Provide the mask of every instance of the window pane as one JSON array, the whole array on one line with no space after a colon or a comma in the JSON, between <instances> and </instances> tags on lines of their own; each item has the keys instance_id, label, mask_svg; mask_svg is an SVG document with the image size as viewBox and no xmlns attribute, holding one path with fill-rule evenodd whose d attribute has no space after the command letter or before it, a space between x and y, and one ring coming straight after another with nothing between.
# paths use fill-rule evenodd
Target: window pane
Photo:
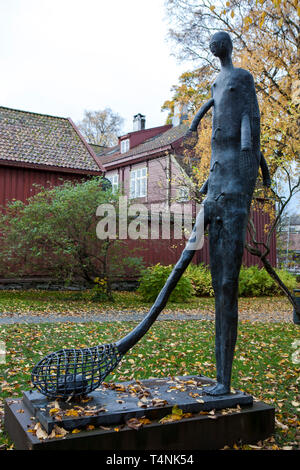
<instances>
[{"instance_id":1,"label":"window pane","mask_svg":"<svg viewBox=\"0 0 300 470\"><path fill-rule=\"evenodd\" d=\"M135 185L136 175L135 171L131 171L130 178L130 197L132 198L136 197L135 192Z\"/></svg>"},{"instance_id":2,"label":"window pane","mask_svg":"<svg viewBox=\"0 0 300 470\"><path fill-rule=\"evenodd\" d=\"M140 197L141 196L140 192L141 190L140 183L140 179L137 179L136 182L136 197Z\"/></svg>"},{"instance_id":3,"label":"window pane","mask_svg":"<svg viewBox=\"0 0 300 470\"><path fill-rule=\"evenodd\" d=\"M141 181L141 196L146 196L146 180L144 177Z\"/></svg>"}]
</instances>

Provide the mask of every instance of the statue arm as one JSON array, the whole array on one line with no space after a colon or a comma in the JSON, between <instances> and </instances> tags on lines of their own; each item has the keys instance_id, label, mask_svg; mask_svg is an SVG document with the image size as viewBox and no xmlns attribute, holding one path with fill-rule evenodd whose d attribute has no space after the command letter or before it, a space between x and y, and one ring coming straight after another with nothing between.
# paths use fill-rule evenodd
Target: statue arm
<instances>
[{"instance_id":1,"label":"statue arm","mask_svg":"<svg viewBox=\"0 0 300 470\"><path fill-rule=\"evenodd\" d=\"M208 185L209 179L208 177L207 179L201 187L199 193L202 194L207 194L208 189Z\"/></svg>"},{"instance_id":2,"label":"statue arm","mask_svg":"<svg viewBox=\"0 0 300 470\"><path fill-rule=\"evenodd\" d=\"M271 186L271 179L269 169L266 161L262 153L260 153L260 167L262 172L263 182L264 186L269 187Z\"/></svg>"},{"instance_id":3,"label":"statue arm","mask_svg":"<svg viewBox=\"0 0 300 470\"><path fill-rule=\"evenodd\" d=\"M195 116L189 129L189 131L193 131L192 132L196 131L200 121L207 112L213 105L214 104L214 100L215 99L211 98L202 106Z\"/></svg>"},{"instance_id":4,"label":"statue arm","mask_svg":"<svg viewBox=\"0 0 300 470\"><path fill-rule=\"evenodd\" d=\"M250 123L249 115L245 113L242 117L241 124L241 149L242 151L246 151L251 150L252 146L251 128Z\"/></svg>"}]
</instances>

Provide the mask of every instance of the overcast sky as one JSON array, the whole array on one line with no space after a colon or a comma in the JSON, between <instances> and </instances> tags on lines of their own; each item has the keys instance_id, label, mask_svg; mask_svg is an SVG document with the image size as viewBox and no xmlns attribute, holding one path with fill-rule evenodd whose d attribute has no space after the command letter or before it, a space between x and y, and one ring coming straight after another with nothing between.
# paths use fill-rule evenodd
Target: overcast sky
<instances>
[{"instance_id":1,"label":"overcast sky","mask_svg":"<svg viewBox=\"0 0 300 470\"><path fill-rule=\"evenodd\" d=\"M0 105L8 107L53 115L69 117L76 122L82 119L84 110L97 110L109 107L125 119L123 133L132 130L132 116L140 112L146 115L146 127L152 127L164 124L167 114L160 111L163 102L171 97L171 86L177 83L180 73L189 68L186 63L179 65L175 58L171 56L171 44L166 41L168 26L166 19L163 0L0 0Z\"/></svg>"}]
</instances>

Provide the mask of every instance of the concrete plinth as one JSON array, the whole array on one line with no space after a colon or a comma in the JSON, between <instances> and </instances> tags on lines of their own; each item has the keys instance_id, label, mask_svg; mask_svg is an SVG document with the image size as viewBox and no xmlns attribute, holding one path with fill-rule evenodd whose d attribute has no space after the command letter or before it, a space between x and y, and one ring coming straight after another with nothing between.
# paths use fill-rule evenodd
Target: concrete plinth
<instances>
[{"instance_id":1,"label":"concrete plinth","mask_svg":"<svg viewBox=\"0 0 300 470\"><path fill-rule=\"evenodd\" d=\"M81 401L57 402L50 401L37 392L25 392L23 398L16 400L5 400L5 428L15 445L16 449L62 449L132 450L213 450L239 442L247 443L256 442L270 436L274 430L274 408L261 402L254 402L251 396L239 391L219 397L215 397L205 394L205 388L215 382L205 377L186 376L180 377L127 382L116 384L102 384L100 389L90 394L87 399ZM171 422L160 422L161 418L172 413L172 408L176 405L184 413L188 413L185 417ZM37 422L52 438L38 438L34 431ZM147 418L142 420L143 424L137 429L130 428L130 419ZM56 425L69 432L63 437L55 438Z\"/></svg>"}]
</instances>

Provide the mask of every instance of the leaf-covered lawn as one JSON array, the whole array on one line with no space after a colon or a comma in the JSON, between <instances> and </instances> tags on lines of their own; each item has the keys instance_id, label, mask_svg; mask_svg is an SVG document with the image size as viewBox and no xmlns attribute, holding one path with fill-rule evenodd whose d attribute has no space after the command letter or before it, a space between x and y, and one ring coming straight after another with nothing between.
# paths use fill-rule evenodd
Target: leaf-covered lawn
<instances>
[{"instance_id":1,"label":"leaf-covered lawn","mask_svg":"<svg viewBox=\"0 0 300 470\"><path fill-rule=\"evenodd\" d=\"M2 291L0 293L0 316L4 316L16 313L21 314L27 314L43 316L47 316L48 314L71 315L93 314L118 311L132 311L144 313L150 308L152 304L143 302L140 295L136 292L114 292L114 302L96 302L92 301L93 292L89 291L54 291L32 290ZM292 317L292 307L286 298L281 296L275 297L239 298L239 310L241 315L240 319L259 320L263 321L271 319L279 321L291 321ZM173 303L169 302L163 312L167 313L175 311L183 313L186 312L190 314L206 314L214 316L214 298L205 297L199 298L192 296L188 302L180 303Z\"/></svg>"},{"instance_id":2,"label":"leaf-covered lawn","mask_svg":"<svg viewBox=\"0 0 300 470\"><path fill-rule=\"evenodd\" d=\"M287 449L299 448L299 416L300 406L299 383L299 354L293 346L295 340L300 339L300 331L298 326L291 323L252 323L243 320L239 325L239 333L233 370L233 379L232 386L252 394L255 398L276 406L276 431L274 436L251 447L246 446L242 448ZM182 322L170 321L156 323L142 340L128 353L119 366L105 381L120 381L153 377L200 374L215 378L214 341L214 323L210 321L201 321L191 320ZM0 365L1 387L1 412L3 416L3 398L8 397L20 397L23 390L30 388L30 372L34 364L45 354L63 347L83 347L115 341L130 331L134 324L127 322L106 323L20 324L0 326L0 341L4 341L6 346L6 364ZM0 444L4 448L12 445L2 428L0 432Z\"/></svg>"},{"instance_id":3,"label":"leaf-covered lawn","mask_svg":"<svg viewBox=\"0 0 300 470\"><path fill-rule=\"evenodd\" d=\"M27 290L4 290L0 292L0 313L11 312L54 312L69 313L93 311L99 310L100 311L109 308L127 309L132 308L147 308L150 304L143 302L141 296L136 292L113 292L114 301L105 301L99 302L91 300L94 294L92 290L80 291L67 291ZM194 308L200 305L213 305L213 298L198 299L192 296L188 303L180 304L169 304L175 305L179 308L183 307L188 308Z\"/></svg>"}]
</instances>

